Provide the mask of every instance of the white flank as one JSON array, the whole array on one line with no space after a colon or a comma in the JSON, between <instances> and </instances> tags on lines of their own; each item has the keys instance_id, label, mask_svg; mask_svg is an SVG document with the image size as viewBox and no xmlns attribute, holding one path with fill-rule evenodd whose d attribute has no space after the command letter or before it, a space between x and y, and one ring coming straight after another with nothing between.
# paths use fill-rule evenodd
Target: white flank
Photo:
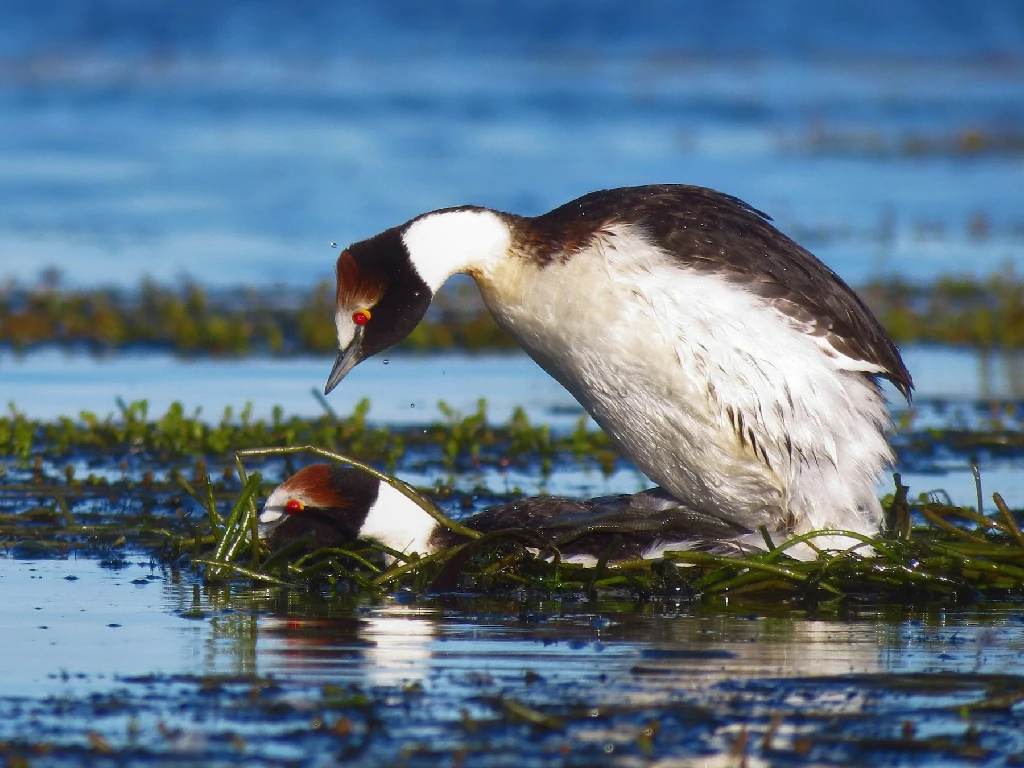
<instances>
[{"instance_id":1,"label":"white flank","mask_svg":"<svg viewBox=\"0 0 1024 768\"><path fill-rule=\"evenodd\" d=\"M525 259L493 259L475 277L495 319L533 358L576 397L618 446L644 473L681 500L754 529L765 523L772 529L785 529L791 518L798 532L831 526L874 534L881 515L874 482L892 456L883 431L890 421L878 389L858 371L864 363L826 355L815 338L799 331L766 301L716 275L689 271L626 224L612 228L589 248L543 268ZM738 414L742 416L743 440L737 435ZM750 448L751 433L759 449Z\"/></svg>"},{"instance_id":2,"label":"white flank","mask_svg":"<svg viewBox=\"0 0 1024 768\"><path fill-rule=\"evenodd\" d=\"M472 273L506 256L511 241L508 224L494 212L485 210L456 210L427 214L410 225L403 235L403 240L410 256L411 263L420 277L434 294L449 277L457 273Z\"/></svg>"},{"instance_id":3,"label":"white flank","mask_svg":"<svg viewBox=\"0 0 1024 768\"><path fill-rule=\"evenodd\" d=\"M437 522L409 498L388 484L381 481L377 498L369 511L359 534L360 538L372 539L400 552L409 553L429 554L427 549L430 536Z\"/></svg>"}]
</instances>

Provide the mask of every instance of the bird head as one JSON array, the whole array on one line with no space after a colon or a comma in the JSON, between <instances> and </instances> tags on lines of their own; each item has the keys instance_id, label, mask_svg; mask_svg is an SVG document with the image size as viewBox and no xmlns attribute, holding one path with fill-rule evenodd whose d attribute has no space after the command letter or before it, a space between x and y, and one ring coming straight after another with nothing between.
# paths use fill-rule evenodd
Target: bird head
<instances>
[{"instance_id":1,"label":"bird head","mask_svg":"<svg viewBox=\"0 0 1024 768\"><path fill-rule=\"evenodd\" d=\"M400 342L415 328L429 307L433 294L410 263L409 254L403 241L401 228L394 228L369 239L351 245L339 255L336 265L336 323L339 351L325 388L326 395L361 361Z\"/></svg>"},{"instance_id":2,"label":"bird head","mask_svg":"<svg viewBox=\"0 0 1024 768\"><path fill-rule=\"evenodd\" d=\"M430 537L436 526L436 521L405 494L361 469L325 464L314 464L304 468L281 483L269 496L259 517L258 535L274 548L311 534L316 547L343 546L357 539L373 540L398 551L427 553Z\"/></svg>"},{"instance_id":3,"label":"bird head","mask_svg":"<svg viewBox=\"0 0 1024 768\"><path fill-rule=\"evenodd\" d=\"M327 394L361 361L396 344L409 335L425 314L435 294L451 275L461 272L475 275L493 261L507 255L510 242L508 215L477 207L464 207L434 211L350 246L337 259L336 321L339 352L325 388Z\"/></svg>"},{"instance_id":4,"label":"bird head","mask_svg":"<svg viewBox=\"0 0 1024 768\"><path fill-rule=\"evenodd\" d=\"M378 494L378 480L363 472L355 469L324 464L314 464L304 468L277 486L267 499L259 518L258 535L276 546L312 533L318 546L339 546L357 539Z\"/></svg>"}]
</instances>

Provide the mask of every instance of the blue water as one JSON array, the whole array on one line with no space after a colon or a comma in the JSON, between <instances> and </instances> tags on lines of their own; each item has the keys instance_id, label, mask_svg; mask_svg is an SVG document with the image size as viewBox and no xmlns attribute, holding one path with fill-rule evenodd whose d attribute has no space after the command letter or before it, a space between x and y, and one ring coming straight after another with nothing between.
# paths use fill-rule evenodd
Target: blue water
<instances>
[{"instance_id":1,"label":"blue water","mask_svg":"<svg viewBox=\"0 0 1024 768\"><path fill-rule=\"evenodd\" d=\"M788 764L867 764L870 749L895 755L876 764L961 765L985 756L994 765L1022 749L1019 708L1003 690L1018 691L1024 638L1019 613L1014 606L881 610L852 604L839 620L749 603L732 612L689 602L641 604L570 597L529 605L494 599L350 600L268 590L200 588L194 576L156 567L129 552L126 568L99 568L95 560L22 561L0 557L0 620L15 631L0 633L0 738L11 753L30 751L32 765L154 764L165 765L459 765L452 752L472 749L472 765L609 765L656 764L735 765L736 732L749 733L750 765L775 764L756 757L771 728L774 747L763 752ZM554 715L566 723L557 729L527 728L500 714L506 698ZM369 746L343 759L336 757L340 741L327 731L345 718ZM363 693L373 709L321 705L332 688L336 698L352 690ZM648 756L637 749L637 735L653 723L661 725ZM833 759L806 759L800 738ZM966 743L976 747L952 761L946 755ZM913 744L899 742L906 722L912 726Z\"/></svg>"},{"instance_id":2,"label":"blue water","mask_svg":"<svg viewBox=\"0 0 1024 768\"><path fill-rule=\"evenodd\" d=\"M174 400L211 422L219 422L227 405L236 413L250 401L254 418L270 419L274 406L280 405L287 415L319 416L324 410L310 390L321 390L332 360L325 358L217 360L185 360L162 354L118 355L105 359L46 350L19 357L0 351L0 408L12 402L18 410L36 419L54 419L90 411L101 417L118 414L116 401L148 400L153 418L163 414ZM370 421L381 424L413 426L433 424L444 420L436 405L442 400L463 414L475 413L479 399L485 398L490 422L505 424L516 407L523 407L531 420L565 432L573 428L585 412L566 391L524 355L464 356L460 355L408 356L379 356L357 367L327 400L338 414L349 415L363 397L371 399ZM907 412L908 407L891 386L885 389L894 412L907 428L919 431L933 427L988 428L993 414L989 400L1002 401L1001 425L1010 430L1022 429L1020 402L1024 400L1021 355L985 357L971 350L911 346L903 354L918 383L913 418ZM517 488L529 495L544 492L579 497L635 492L649 486L648 480L626 463L606 477L597 466L569 463L543 478L535 469L475 470L458 475L455 485L468 491L481 483L499 493ZM903 454L908 462L897 467L915 494L942 489L957 504L975 506L977 494L968 456L942 453L921 458ZM983 452L973 458L981 468L987 505L996 490L1014 507L1024 506L1024 473L1021 459ZM438 479L436 468L399 472L406 480L430 488ZM889 475L879 478L878 491L881 496L893 490ZM98 471L84 462L75 470L83 475ZM58 462L49 469L58 474L64 466ZM112 480L120 476L120 468L113 469Z\"/></svg>"},{"instance_id":3,"label":"blue water","mask_svg":"<svg viewBox=\"0 0 1024 768\"><path fill-rule=\"evenodd\" d=\"M151 414L163 414L174 400L182 403L188 413L199 409L202 417L216 423L228 405L236 410L251 401L254 418L270 418L275 405L289 415L318 416L324 410L310 390L322 391L333 360L319 357L222 359L177 357L166 353L120 354L104 357L46 349L21 356L0 348L0 408L12 402L20 412L37 419L54 419L90 410L101 417L118 413L116 401L149 400ZM584 412L572 396L524 354L478 355L441 354L426 356L381 354L357 367L327 399L337 414L348 415L363 398L371 399L371 422L404 425L432 424L441 418L436 406L442 400L465 414L475 411L480 398L486 399L488 418L497 425L507 421L516 407L522 407L533 421L561 429L571 429ZM903 357L914 376L916 403L944 400L967 408L964 416L949 412L929 416L930 408L918 409L916 427L945 426L978 427L973 403L994 401L1024 402L1024 356L1014 354L986 356L969 349L917 346L903 349ZM885 383L886 394L895 413L904 413L908 407L893 387Z\"/></svg>"},{"instance_id":4,"label":"blue water","mask_svg":"<svg viewBox=\"0 0 1024 768\"><path fill-rule=\"evenodd\" d=\"M145 274L170 283L187 275L209 284L304 284L330 275L335 242L346 244L438 206L473 203L536 214L594 188L670 180L729 190L761 208L854 284L884 272L926 278L945 271L983 273L1024 260L1024 12L1017 0L872 1L836 6L803 0L685 4L668 0L633 2L379 2L223 3L24 2L1 0L0 37L0 278L32 283L47 265L60 269L67 284L136 284ZM950 149L974 131L992 150L967 155ZM910 140L923 141L925 151L904 151Z\"/></svg>"}]
</instances>

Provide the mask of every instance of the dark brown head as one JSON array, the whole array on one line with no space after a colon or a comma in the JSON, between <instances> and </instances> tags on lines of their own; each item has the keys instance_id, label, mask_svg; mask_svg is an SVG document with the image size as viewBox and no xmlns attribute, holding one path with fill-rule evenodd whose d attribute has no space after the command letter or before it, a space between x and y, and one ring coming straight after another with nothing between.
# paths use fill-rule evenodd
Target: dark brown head
<instances>
[{"instance_id":1,"label":"dark brown head","mask_svg":"<svg viewBox=\"0 0 1024 768\"><path fill-rule=\"evenodd\" d=\"M409 335L425 314L435 294L449 277L458 272L473 272L484 260L506 254L509 242L509 228L503 215L483 208L463 207L432 212L348 247L340 255L337 262L336 321L339 353L324 391L328 394L351 369L361 361L396 344Z\"/></svg>"},{"instance_id":2,"label":"dark brown head","mask_svg":"<svg viewBox=\"0 0 1024 768\"><path fill-rule=\"evenodd\" d=\"M280 484L267 499L259 519L259 536L275 548L312 533L312 546L319 547L343 546L357 539L372 539L401 552L427 552L427 541L436 524L434 519L404 494L362 470L335 465L315 464L304 468Z\"/></svg>"},{"instance_id":3,"label":"dark brown head","mask_svg":"<svg viewBox=\"0 0 1024 768\"><path fill-rule=\"evenodd\" d=\"M259 535L274 548L312 533L314 546L340 546L357 539L368 515L378 496L378 481L366 473L352 468L323 464L314 464L304 468L279 485L268 498L259 519Z\"/></svg>"},{"instance_id":4,"label":"dark brown head","mask_svg":"<svg viewBox=\"0 0 1024 768\"><path fill-rule=\"evenodd\" d=\"M340 253L336 266L336 324L340 351L325 388L325 394L329 393L353 367L361 361L400 342L415 328L429 307L433 294L410 264L408 253L402 239L402 228L392 228L370 239L353 244Z\"/></svg>"}]
</instances>

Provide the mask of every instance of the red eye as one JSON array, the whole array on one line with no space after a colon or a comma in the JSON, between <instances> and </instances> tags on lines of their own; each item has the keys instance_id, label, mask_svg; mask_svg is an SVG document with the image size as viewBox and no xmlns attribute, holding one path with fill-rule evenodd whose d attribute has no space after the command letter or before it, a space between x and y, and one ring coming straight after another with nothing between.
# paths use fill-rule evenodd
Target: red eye
<instances>
[{"instance_id":1,"label":"red eye","mask_svg":"<svg viewBox=\"0 0 1024 768\"><path fill-rule=\"evenodd\" d=\"M293 515L303 511L304 505L301 501L294 499L287 501L285 506L285 510L289 515Z\"/></svg>"},{"instance_id":2,"label":"red eye","mask_svg":"<svg viewBox=\"0 0 1024 768\"><path fill-rule=\"evenodd\" d=\"M364 325L368 323L371 318L371 314L369 309L361 309L353 314L352 318L354 323L358 325Z\"/></svg>"}]
</instances>

